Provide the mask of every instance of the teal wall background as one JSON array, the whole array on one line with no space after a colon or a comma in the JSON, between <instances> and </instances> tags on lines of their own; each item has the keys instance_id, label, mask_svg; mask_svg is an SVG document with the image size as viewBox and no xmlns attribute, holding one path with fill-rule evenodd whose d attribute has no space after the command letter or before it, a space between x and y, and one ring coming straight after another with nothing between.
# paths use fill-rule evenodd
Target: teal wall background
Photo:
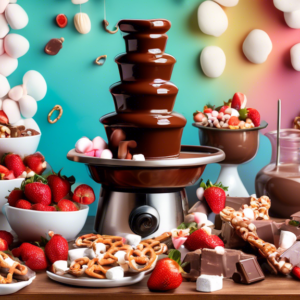
<instances>
[{"instance_id":1,"label":"teal wall background","mask_svg":"<svg viewBox=\"0 0 300 300\"><path fill-rule=\"evenodd\" d=\"M103 0L91 0L82 6L82 12L89 14L93 28L88 35L82 35L77 32L73 24L73 17L79 10L79 6L72 5L71 0L18 0L19 4L25 9L29 16L29 25L24 29L16 32L25 36L30 41L30 50L25 56L19 59L19 68L8 78L12 87L20 84L23 76L28 70L38 70L45 78L48 85L48 92L46 98L38 103L38 112L35 119L42 131L42 137L39 149L55 171L64 168L63 174L76 176L77 184L85 183L92 186L98 196L101 187L94 183L88 176L84 165L71 162L66 159L66 155L70 149L74 148L75 142L82 136L93 138L98 135L106 138L104 130L98 120L101 116L114 110L114 105L108 87L119 80L119 73L114 58L117 54L124 52L125 48L121 33L111 35L105 32L102 26L103 14ZM172 54L177 60L172 79L180 91L176 102L175 109L186 117L188 122L183 135L182 144L199 145L198 132L192 125L192 113L197 109L201 109L209 101L220 105L223 100L227 100L237 91L230 85L225 85L223 81L207 79L202 73L199 64L199 56L202 49L206 46L205 39L198 28L196 11L202 0L106 0L107 19L113 27L122 18L166 18L172 22L167 49L167 53ZM266 137L261 136L260 148L255 159L249 163L239 167L239 173L249 193L254 193L254 182L257 172L268 163L271 155L271 147ZM62 51L56 56L52 57L45 54L43 50L47 42L52 38L65 38ZM60 121L52 125L47 122L47 115L56 103L61 105L65 111ZM219 165L209 165L202 178L216 180L220 169ZM69 23L67 27L63 29L57 27L54 21L55 15L62 13L68 17ZM93 63L96 57L105 54L109 56L104 66L100 67ZM195 187L189 189L190 203L196 202ZM90 214L95 214L97 202L91 205Z\"/></svg>"}]
</instances>

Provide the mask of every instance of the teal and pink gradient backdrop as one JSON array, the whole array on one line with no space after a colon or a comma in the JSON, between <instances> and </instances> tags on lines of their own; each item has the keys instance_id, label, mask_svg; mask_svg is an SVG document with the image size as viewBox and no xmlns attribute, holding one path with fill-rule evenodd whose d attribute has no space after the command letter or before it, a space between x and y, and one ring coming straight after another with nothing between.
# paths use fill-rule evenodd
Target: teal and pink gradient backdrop
<instances>
[{"instance_id":1,"label":"teal and pink gradient backdrop","mask_svg":"<svg viewBox=\"0 0 300 300\"><path fill-rule=\"evenodd\" d=\"M229 29L219 38L207 36L200 32L197 22L197 10L202 0L106 0L107 18L111 25L124 18L166 18L172 22L167 49L167 53L174 55L177 60L172 79L180 90L174 110L183 114L189 120L183 135L182 144L198 145L198 132L192 125L192 113L197 109L201 110L207 102L219 105L230 98L237 90L247 95L250 107L255 107L261 112L262 118L270 124L268 130L274 129L276 122L276 102L279 97L283 100L283 127L290 127L292 120L300 112L299 91L300 74L292 69L289 60L289 51L292 46L300 41L300 30L289 29L284 23L283 14L275 9L271 0L241 0L237 7L224 9L229 19ZM111 35L104 31L101 24L103 17L103 0L91 0L82 6L82 11L89 15L92 23L92 31L86 35L80 35L73 26L73 17L79 10L79 6L72 5L70 0L18 0L19 4L27 11L30 20L28 27L18 32L26 36L31 45L30 52L20 59L18 70L8 78L12 86L20 84L22 77L27 70L33 69L42 73L48 84L48 92L46 98L38 104L38 112L35 118L42 130L43 135L39 149L56 171L63 167L66 175L75 175L78 184L85 183L92 185L98 196L100 187L88 177L85 166L67 161L66 154L74 145L77 139L83 136L94 137L98 135L105 137L104 129L99 122L100 116L115 110L108 86L119 80L118 70L113 58L125 50L124 43L121 34ZM247 34L254 28L265 30L269 35L273 43L273 50L266 63L259 65L250 64L242 54L242 43ZM202 49L209 45L218 45L226 52L227 64L224 74L219 79L209 79L204 76L199 65L199 56ZM255 159L249 163L239 167L241 177L250 193L254 193L254 182L257 172L270 161L271 147L266 137L261 136L259 150ZM65 37L63 49L57 56L51 57L44 54L43 49L49 39ZM63 105L64 113L62 119L54 125L47 124L47 115L55 104ZM60 29L54 24L54 17L60 13L66 14L69 20L68 28ZM213 181L217 179L220 167L212 164L206 170L203 176L205 180L209 178ZM104 66L100 67L93 64L94 58L107 53L108 59ZM195 202L194 188L189 188L190 202ZM90 213L94 215L97 203L91 206Z\"/></svg>"}]
</instances>

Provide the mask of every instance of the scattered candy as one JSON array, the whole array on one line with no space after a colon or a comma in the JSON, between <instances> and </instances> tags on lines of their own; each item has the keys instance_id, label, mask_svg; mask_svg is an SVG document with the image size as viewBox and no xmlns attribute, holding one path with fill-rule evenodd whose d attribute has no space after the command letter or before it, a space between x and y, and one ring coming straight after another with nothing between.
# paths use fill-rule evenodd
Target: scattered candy
<instances>
[{"instance_id":1,"label":"scattered candy","mask_svg":"<svg viewBox=\"0 0 300 300\"><path fill-rule=\"evenodd\" d=\"M20 110L23 117L26 118L31 118L36 114L37 110L37 103L34 98L28 95L24 95L19 101Z\"/></svg>"},{"instance_id":2,"label":"scattered candy","mask_svg":"<svg viewBox=\"0 0 300 300\"><path fill-rule=\"evenodd\" d=\"M22 29L27 26L29 20L28 17L27 13L25 11L20 5L16 4L9 4L6 9L5 12L5 17L8 23L12 29L16 29L17 30Z\"/></svg>"},{"instance_id":3,"label":"scattered candy","mask_svg":"<svg viewBox=\"0 0 300 300\"><path fill-rule=\"evenodd\" d=\"M221 290L223 287L223 278L220 276L204 275L204 274L200 276L199 276L196 283L196 287L197 291L204 292L213 292L219 290Z\"/></svg>"},{"instance_id":4,"label":"scattered candy","mask_svg":"<svg viewBox=\"0 0 300 300\"><path fill-rule=\"evenodd\" d=\"M300 43L298 43L291 48L290 53L291 59L291 63L293 67L296 71L300 71ZM300 15L299 16L300 18Z\"/></svg>"},{"instance_id":5,"label":"scattered candy","mask_svg":"<svg viewBox=\"0 0 300 300\"><path fill-rule=\"evenodd\" d=\"M284 18L286 23L290 28L299 29L300 27L300 9L295 11L289 12L285 12L284 14Z\"/></svg>"},{"instance_id":6,"label":"scattered candy","mask_svg":"<svg viewBox=\"0 0 300 300\"><path fill-rule=\"evenodd\" d=\"M65 28L67 26L68 20L66 16L67 15L62 14L58 14L60 15L57 15L56 20L57 25L61 28Z\"/></svg>"},{"instance_id":7,"label":"scattered candy","mask_svg":"<svg viewBox=\"0 0 300 300\"><path fill-rule=\"evenodd\" d=\"M0 74L1 74L6 77L7 77L10 75L17 69L18 65L18 60L14 58L11 57L5 53L0 56Z\"/></svg>"},{"instance_id":8,"label":"scattered candy","mask_svg":"<svg viewBox=\"0 0 300 300\"><path fill-rule=\"evenodd\" d=\"M45 96L47 92L47 86L46 82L44 78L39 72L33 70L29 70L23 77L23 83L28 95L32 96L36 101L38 101L42 100Z\"/></svg>"},{"instance_id":9,"label":"scattered candy","mask_svg":"<svg viewBox=\"0 0 300 300\"><path fill-rule=\"evenodd\" d=\"M225 69L226 63L226 57L224 52L220 47L214 46L208 46L203 49L201 53L200 60L201 67L203 71L203 72L207 77L214 78L220 77L223 73Z\"/></svg>"},{"instance_id":10,"label":"scattered candy","mask_svg":"<svg viewBox=\"0 0 300 300\"><path fill-rule=\"evenodd\" d=\"M5 37L9 32L9 30L10 30L7 22L5 18L4 14L0 14L0 37L1 39Z\"/></svg>"},{"instance_id":11,"label":"scattered candy","mask_svg":"<svg viewBox=\"0 0 300 300\"><path fill-rule=\"evenodd\" d=\"M292 12L298 10L300 10L300 2L297 0L273 0L274 5L277 9L282 11L285 12Z\"/></svg>"},{"instance_id":12,"label":"scattered candy","mask_svg":"<svg viewBox=\"0 0 300 300\"><path fill-rule=\"evenodd\" d=\"M89 152L93 150L93 142L86 137L83 137L76 142L75 147L75 151L79 153L84 153Z\"/></svg>"},{"instance_id":13,"label":"scattered candy","mask_svg":"<svg viewBox=\"0 0 300 300\"><path fill-rule=\"evenodd\" d=\"M228 20L227 16L222 8L216 3L212 1L205 1L200 4L198 11L198 22L200 30L204 33L210 35L217 37L221 36L227 29L228 25Z\"/></svg>"},{"instance_id":14,"label":"scattered candy","mask_svg":"<svg viewBox=\"0 0 300 300\"><path fill-rule=\"evenodd\" d=\"M213 0L223 6L228 7L232 7L237 5L239 1L240 0Z\"/></svg>"},{"instance_id":15,"label":"scattered candy","mask_svg":"<svg viewBox=\"0 0 300 300\"><path fill-rule=\"evenodd\" d=\"M49 113L47 119L50 124L54 124L55 123L62 117L63 111L62 107L59 105L55 105L51 111ZM55 111L59 111L59 115L53 120L51 119L52 115L54 112Z\"/></svg>"},{"instance_id":16,"label":"scattered candy","mask_svg":"<svg viewBox=\"0 0 300 300\"><path fill-rule=\"evenodd\" d=\"M0 74L0 98L1 98L7 95L10 89L10 85L6 77ZM0 110L2 109L0 106Z\"/></svg>"},{"instance_id":17,"label":"scattered candy","mask_svg":"<svg viewBox=\"0 0 300 300\"><path fill-rule=\"evenodd\" d=\"M249 61L253 63L258 64L264 63L267 59L272 50L272 42L268 34L264 31L259 29L254 29L256 30L252 30L246 38L243 44L243 50L244 54Z\"/></svg>"},{"instance_id":18,"label":"scattered candy","mask_svg":"<svg viewBox=\"0 0 300 300\"><path fill-rule=\"evenodd\" d=\"M51 39L46 45L44 49L45 53L49 55L54 56L58 54L59 52L63 47L64 38L59 38L61 39Z\"/></svg>"},{"instance_id":19,"label":"scattered candy","mask_svg":"<svg viewBox=\"0 0 300 300\"><path fill-rule=\"evenodd\" d=\"M100 66L102 66L105 62L107 58L107 55L100 55L102 56L97 57L95 61L96 64Z\"/></svg>"},{"instance_id":20,"label":"scattered candy","mask_svg":"<svg viewBox=\"0 0 300 300\"><path fill-rule=\"evenodd\" d=\"M8 34L4 39L4 44L5 52L10 56L14 58L18 58L24 55L28 52L29 48L29 43L27 39L19 34L11 33L12 34Z\"/></svg>"},{"instance_id":21,"label":"scattered candy","mask_svg":"<svg viewBox=\"0 0 300 300\"><path fill-rule=\"evenodd\" d=\"M89 16L85 13L77 13L74 17L74 24L77 31L82 34L86 34L90 32L91 28L91 22Z\"/></svg>"}]
</instances>

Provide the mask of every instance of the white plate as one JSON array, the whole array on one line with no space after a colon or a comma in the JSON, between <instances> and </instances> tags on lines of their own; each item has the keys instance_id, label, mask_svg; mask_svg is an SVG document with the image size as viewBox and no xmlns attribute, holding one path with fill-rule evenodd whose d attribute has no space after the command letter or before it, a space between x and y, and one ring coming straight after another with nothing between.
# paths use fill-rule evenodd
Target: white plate
<instances>
[{"instance_id":1,"label":"white plate","mask_svg":"<svg viewBox=\"0 0 300 300\"><path fill-rule=\"evenodd\" d=\"M121 279L116 280L100 279L92 279L87 277L83 277L75 278L73 276L69 275L60 276L48 271L47 270L47 274L49 278L55 281L65 284L72 285L72 286L93 287L105 288L114 287L120 287L125 286L132 285L141 281L142 281L145 275L145 272L143 272L133 276L125 277Z\"/></svg>"},{"instance_id":2,"label":"white plate","mask_svg":"<svg viewBox=\"0 0 300 300\"><path fill-rule=\"evenodd\" d=\"M36 277L34 277L27 281L24 281L16 283L8 284L0 284L0 295L6 295L15 293L25 287L31 284L32 282Z\"/></svg>"}]
</instances>

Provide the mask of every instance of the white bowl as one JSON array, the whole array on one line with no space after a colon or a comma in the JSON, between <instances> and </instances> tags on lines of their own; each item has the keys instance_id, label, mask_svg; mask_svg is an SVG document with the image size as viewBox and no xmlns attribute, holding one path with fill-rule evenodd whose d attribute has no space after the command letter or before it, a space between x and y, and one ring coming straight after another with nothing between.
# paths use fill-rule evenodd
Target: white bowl
<instances>
[{"instance_id":1,"label":"white bowl","mask_svg":"<svg viewBox=\"0 0 300 300\"><path fill-rule=\"evenodd\" d=\"M36 277L34 277L28 280L29 281L24 281L15 283L7 284L0 284L0 295L6 295L15 293L25 287L31 284L32 282Z\"/></svg>"},{"instance_id":2,"label":"white bowl","mask_svg":"<svg viewBox=\"0 0 300 300\"><path fill-rule=\"evenodd\" d=\"M16 233L20 241L40 241L41 236L46 237L49 231L53 231L54 233L59 234L66 238L69 242L75 239L82 229L85 224L88 215L89 207L85 205L81 205L80 210L73 212L63 212L59 211L53 212L48 212L20 209L4 204L2 211L6 216L9 223L14 232Z\"/></svg>"},{"instance_id":3,"label":"white bowl","mask_svg":"<svg viewBox=\"0 0 300 300\"><path fill-rule=\"evenodd\" d=\"M6 218L1 211L2 211L2 209L3 205L7 203L7 199L4 197L7 197L12 190L16 188L20 188L21 184L24 179L22 178L16 178L18 179L8 180L0 180L0 229L3 230L10 231L11 229L8 222Z\"/></svg>"},{"instance_id":4,"label":"white bowl","mask_svg":"<svg viewBox=\"0 0 300 300\"><path fill-rule=\"evenodd\" d=\"M3 154L11 152L19 155L23 158L25 156L32 154L36 152L40 141L41 135L42 134L38 135L25 137L13 138L1 138L0 141L0 159L3 155Z\"/></svg>"}]
</instances>

